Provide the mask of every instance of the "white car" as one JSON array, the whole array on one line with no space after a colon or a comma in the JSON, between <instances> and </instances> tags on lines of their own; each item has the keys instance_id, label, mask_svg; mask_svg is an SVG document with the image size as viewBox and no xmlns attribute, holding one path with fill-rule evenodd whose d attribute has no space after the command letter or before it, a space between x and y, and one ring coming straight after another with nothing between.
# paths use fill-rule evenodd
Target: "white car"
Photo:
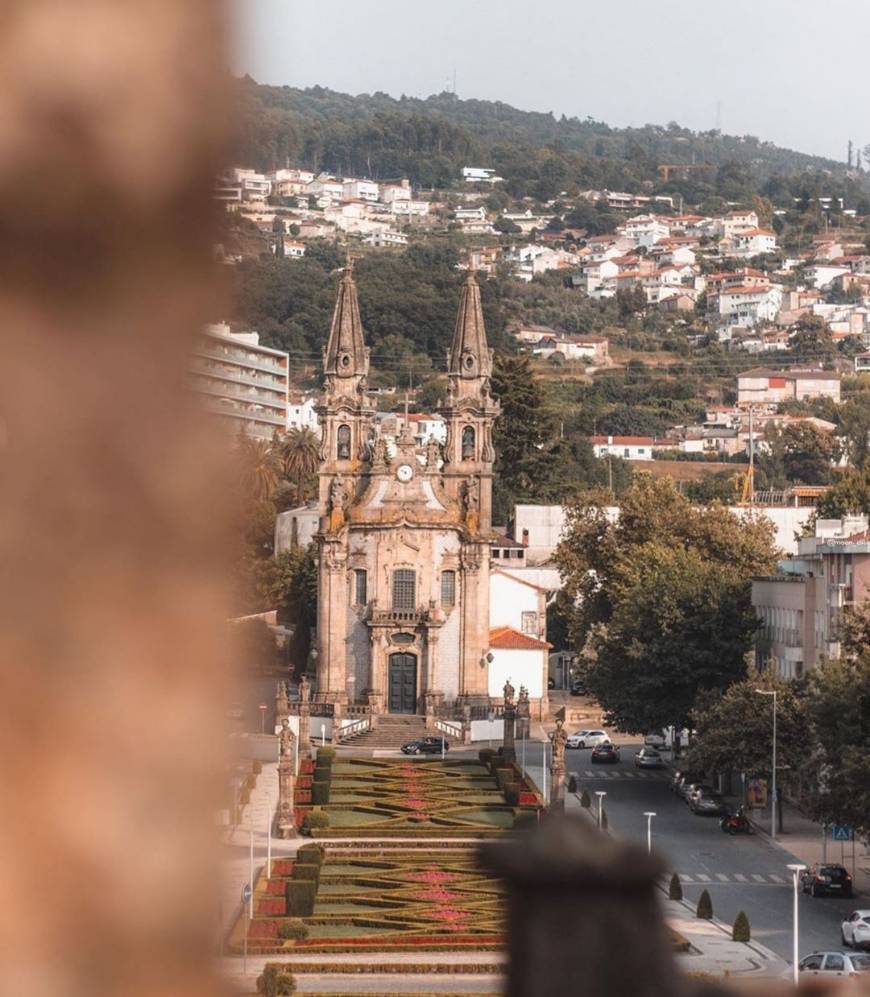
<instances>
[{"instance_id":1,"label":"white car","mask_svg":"<svg viewBox=\"0 0 870 997\"><path fill-rule=\"evenodd\" d=\"M842 941L844 945L859 948L870 948L870 910L863 909L852 912L846 920L842 922L841 929Z\"/></svg>"},{"instance_id":2,"label":"white car","mask_svg":"<svg viewBox=\"0 0 870 997\"><path fill-rule=\"evenodd\" d=\"M870 973L870 955L855 953L847 953L836 951L815 952L799 961L799 971L802 976L851 977Z\"/></svg>"},{"instance_id":3,"label":"white car","mask_svg":"<svg viewBox=\"0 0 870 997\"><path fill-rule=\"evenodd\" d=\"M644 740L644 745L652 748L661 749L666 747L666 739L663 734L653 732L645 735Z\"/></svg>"},{"instance_id":4,"label":"white car","mask_svg":"<svg viewBox=\"0 0 870 997\"><path fill-rule=\"evenodd\" d=\"M589 730L580 730L569 736L566 742L566 748L588 748L611 743L611 739L605 731L600 729L593 729Z\"/></svg>"}]
</instances>

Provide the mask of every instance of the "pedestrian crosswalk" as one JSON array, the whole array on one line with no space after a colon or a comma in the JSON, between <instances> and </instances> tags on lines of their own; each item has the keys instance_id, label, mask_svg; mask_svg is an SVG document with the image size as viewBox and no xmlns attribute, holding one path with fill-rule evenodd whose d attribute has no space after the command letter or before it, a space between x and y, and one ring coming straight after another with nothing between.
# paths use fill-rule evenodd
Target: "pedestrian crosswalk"
<instances>
[{"instance_id":1,"label":"pedestrian crosswalk","mask_svg":"<svg viewBox=\"0 0 870 997\"><path fill-rule=\"evenodd\" d=\"M698 885L702 886L722 884L765 885L772 885L783 886L788 885L786 879L779 875L771 873L762 874L758 873L723 873L713 872L707 873L695 872L687 873L678 871L677 874L684 885Z\"/></svg>"}]
</instances>

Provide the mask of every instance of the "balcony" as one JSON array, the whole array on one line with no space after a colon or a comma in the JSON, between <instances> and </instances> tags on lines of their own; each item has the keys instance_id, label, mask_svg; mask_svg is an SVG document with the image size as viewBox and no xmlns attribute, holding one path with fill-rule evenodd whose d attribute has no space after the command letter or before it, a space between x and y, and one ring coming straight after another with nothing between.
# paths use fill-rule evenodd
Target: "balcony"
<instances>
[{"instance_id":1,"label":"balcony","mask_svg":"<svg viewBox=\"0 0 870 997\"><path fill-rule=\"evenodd\" d=\"M415 626L428 621L430 612L426 609L420 608L410 610L402 609L381 609L373 607L369 610L368 621L371 625L379 626Z\"/></svg>"}]
</instances>

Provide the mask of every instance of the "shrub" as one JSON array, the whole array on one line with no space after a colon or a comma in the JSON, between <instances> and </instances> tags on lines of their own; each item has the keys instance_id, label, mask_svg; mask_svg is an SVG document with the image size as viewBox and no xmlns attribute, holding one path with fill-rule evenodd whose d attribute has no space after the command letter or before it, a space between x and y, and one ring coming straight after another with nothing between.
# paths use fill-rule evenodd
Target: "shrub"
<instances>
[{"instance_id":1,"label":"shrub","mask_svg":"<svg viewBox=\"0 0 870 997\"><path fill-rule=\"evenodd\" d=\"M336 755L336 749L332 747L320 747L317 751L317 763L331 765Z\"/></svg>"},{"instance_id":2,"label":"shrub","mask_svg":"<svg viewBox=\"0 0 870 997\"><path fill-rule=\"evenodd\" d=\"M735 919L732 930L732 940L739 942L749 942L751 939L751 933L749 921L745 912L740 911Z\"/></svg>"},{"instance_id":3,"label":"shrub","mask_svg":"<svg viewBox=\"0 0 870 997\"><path fill-rule=\"evenodd\" d=\"M680 879L677 873L673 873L669 884L668 895L670 900L677 901L682 901L683 897L683 892Z\"/></svg>"},{"instance_id":4,"label":"shrub","mask_svg":"<svg viewBox=\"0 0 870 997\"><path fill-rule=\"evenodd\" d=\"M294 994L296 990L295 977L282 967L272 964L266 964L263 972L257 979L257 992L265 997L283 997Z\"/></svg>"},{"instance_id":5,"label":"shrub","mask_svg":"<svg viewBox=\"0 0 870 997\"><path fill-rule=\"evenodd\" d=\"M504 795L505 801L509 806L514 807L518 805L519 801L519 787L516 782L507 783L504 789Z\"/></svg>"},{"instance_id":6,"label":"shrub","mask_svg":"<svg viewBox=\"0 0 870 997\"><path fill-rule=\"evenodd\" d=\"M315 780L312 785L311 796L311 800L314 805L326 805L329 801L329 793L330 785L328 781L315 778Z\"/></svg>"},{"instance_id":7,"label":"shrub","mask_svg":"<svg viewBox=\"0 0 870 997\"><path fill-rule=\"evenodd\" d=\"M312 880L290 879L285 885L286 913L291 917L307 917L312 916L317 888L317 884Z\"/></svg>"},{"instance_id":8,"label":"shrub","mask_svg":"<svg viewBox=\"0 0 870 997\"><path fill-rule=\"evenodd\" d=\"M479 749L478 756L480 763L488 767L495 753L491 748Z\"/></svg>"},{"instance_id":9,"label":"shrub","mask_svg":"<svg viewBox=\"0 0 870 997\"><path fill-rule=\"evenodd\" d=\"M290 918L280 920L278 927L278 937L283 940L303 941L309 937L309 928L303 921L297 918Z\"/></svg>"},{"instance_id":10,"label":"shrub","mask_svg":"<svg viewBox=\"0 0 870 997\"><path fill-rule=\"evenodd\" d=\"M307 813L304 818L302 824L303 831L309 831L312 829L324 829L329 827L329 818L327 814L319 810L312 810Z\"/></svg>"},{"instance_id":11,"label":"shrub","mask_svg":"<svg viewBox=\"0 0 870 997\"><path fill-rule=\"evenodd\" d=\"M314 843L308 843L297 850L297 861L306 864L315 864L322 867L325 857L325 850L322 845Z\"/></svg>"},{"instance_id":12,"label":"shrub","mask_svg":"<svg viewBox=\"0 0 870 997\"><path fill-rule=\"evenodd\" d=\"M581 794L580 802L582 807L589 809L591 808L591 800L588 791L584 788Z\"/></svg>"},{"instance_id":13,"label":"shrub","mask_svg":"<svg viewBox=\"0 0 870 997\"><path fill-rule=\"evenodd\" d=\"M568 784L568 793L576 794L578 787L576 776L572 774L569 779Z\"/></svg>"},{"instance_id":14,"label":"shrub","mask_svg":"<svg viewBox=\"0 0 870 997\"><path fill-rule=\"evenodd\" d=\"M698 901L696 914L699 919L712 919L713 913L712 901L709 893L705 888L701 894Z\"/></svg>"},{"instance_id":15,"label":"shrub","mask_svg":"<svg viewBox=\"0 0 870 997\"><path fill-rule=\"evenodd\" d=\"M515 815L513 822L513 830L528 830L534 828L538 824L537 814L533 812L523 811Z\"/></svg>"},{"instance_id":16,"label":"shrub","mask_svg":"<svg viewBox=\"0 0 870 997\"><path fill-rule=\"evenodd\" d=\"M514 782L514 775L511 769L502 767L496 769L495 774L499 788L503 792L504 792L508 784Z\"/></svg>"},{"instance_id":17,"label":"shrub","mask_svg":"<svg viewBox=\"0 0 870 997\"><path fill-rule=\"evenodd\" d=\"M320 866L319 864L299 862L298 861L294 864L291 876L296 880L309 880L319 884Z\"/></svg>"}]
</instances>

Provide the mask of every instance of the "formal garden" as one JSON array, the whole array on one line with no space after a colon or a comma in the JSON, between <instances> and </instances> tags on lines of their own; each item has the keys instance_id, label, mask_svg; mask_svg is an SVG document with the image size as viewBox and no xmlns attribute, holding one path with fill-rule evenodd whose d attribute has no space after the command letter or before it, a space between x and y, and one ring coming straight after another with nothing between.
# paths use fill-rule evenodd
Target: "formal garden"
<instances>
[{"instance_id":1,"label":"formal garden","mask_svg":"<svg viewBox=\"0 0 870 997\"><path fill-rule=\"evenodd\" d=\"M496 836L537 819L541 797L515 764L506 762L496 752L481 751L477 760L401 760L338 756L329 748L318 750L316 764L308 767L297 784L296 805L302 832L317 838L421 837L450 838L479 838Z\"/></svg>"}]
</instances>

